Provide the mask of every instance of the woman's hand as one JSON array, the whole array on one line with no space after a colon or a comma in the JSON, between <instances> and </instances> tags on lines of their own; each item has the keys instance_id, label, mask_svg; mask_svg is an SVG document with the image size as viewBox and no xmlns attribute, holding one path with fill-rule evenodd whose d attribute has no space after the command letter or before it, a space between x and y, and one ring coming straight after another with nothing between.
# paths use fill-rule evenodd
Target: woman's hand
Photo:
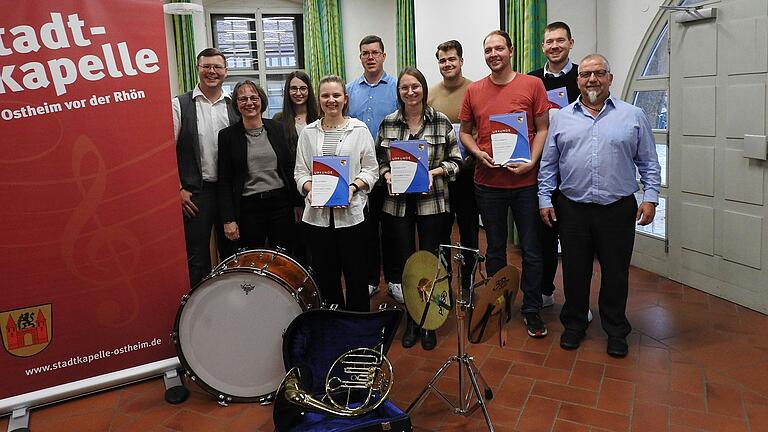
<instances>
[{"instance_id":1,"label":"woman's hand","mask_svg":"<svg viewBox=\"0 0 768 432\"><path fill-rule=\"evenodd\" d=\"M235 222L229 222L224 224L223 229L224 227L224 233L226 238L232 241L238 240L240 237L238 224Z\"/></svg>"}]
</instances>

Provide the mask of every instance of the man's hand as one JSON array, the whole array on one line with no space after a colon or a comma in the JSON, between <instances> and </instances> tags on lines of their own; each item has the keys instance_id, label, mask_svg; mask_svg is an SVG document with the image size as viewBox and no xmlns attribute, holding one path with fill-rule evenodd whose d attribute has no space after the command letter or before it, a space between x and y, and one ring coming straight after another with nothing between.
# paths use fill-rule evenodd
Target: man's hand
<instances>
[{"instance_id":1,"label":"man's hand","mask_svg":"<svg viewBox=\"0 0 768 432\"><path fill-rule=\"evenodd\" d=\"M238 240L240 236L239 233L239 228L236 222L230 222L224 224L223 229L224 227L224 233L226 238L232 241Z\"/></svg>"},{"instance_id":2,"label":"man's hand","mask_svg":"<svg viewBox=\"0 0 768 432\"><path fill-rule=\"evenodd\" d=\"M496 168L497 166L494 161L493 158L484 151L480 150L475 154L475 158L483 163L486 167L491 168Z\"/></svg>"},{"instance_id":3,"label":"man's hand","mask_svg":"<svg viewBox=\"0 0 768 432\"><path fill-rule=\"evenodd\" d=\"M527 173L531 171L537 165L532 160L531 162L521 163L513 163L506 166L507 170L516 175L522 175Z\"/></svg>"},{"instance_id":4,"label":"man's hand","mask_svg":"<svg viewBox=\"0 0 768 432\"><path fill-rule=\"evenodd\" d=\"M639 225L644 226L649 224L654 220L656 210L655 203L643 201L637 210L636 219Z\"/></svg>"},{"instance_id":5,"label":"man's hand","mask_svg":"<svg viewBox=\"0 0 768 432\"><path fill-rule=\"evenodd\" d=\"M181 204L184 216L191 218L197 215L199 210L195 204L191 200L192 193L181 188L180 193Z\"/></svg>"},{"instance_id":6,"label":"man's hand","mask_svg":"<svg viewBox=\"0 0 768 432\"><path fill-rule=\"evenodd\" d=\"M556 214L554 208L550 207L542 208L539 210L540 216L545 225L549 227L553 227L555 222L557 222Z\"/></svg>"}]
</instances>

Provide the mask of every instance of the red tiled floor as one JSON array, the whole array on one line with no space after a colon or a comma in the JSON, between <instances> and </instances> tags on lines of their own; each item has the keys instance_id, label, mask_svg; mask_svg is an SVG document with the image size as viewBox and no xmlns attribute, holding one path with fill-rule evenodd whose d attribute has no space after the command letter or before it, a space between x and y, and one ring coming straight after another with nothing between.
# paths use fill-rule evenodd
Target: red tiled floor
<instances>
[{"instance_id":1,"label":"red tiled floor","mask_svg":"<svg viewBox=\"0 0 768 432\"><path fill-rule=\"evenodd\" d=\"M494 341L466 346L493 391L488 409L496 431L575 432L631 431L635 432L768 431L768 340L760 334L768 325L766 316L639 269L631 268L628 315L635 329L628 339L630 354L626 359L613 359L605 353L606 338L600 326L596 301L599 288L599 268L596 264L591 308L596 317L578 351L563 351L557 343L562 330L558 317L563 302L561 274L557 278L556 305L541 312L550 334L542 340L528 338L517 313L509 324L507 345L501 348ZM163 380L155 379L33 410L30 423L34 431L77 432L273 431L272 407L237 403L225 408L193 385L190 399L179 406L163 402ZM455 319L451 317L438 331L439 345L434 351L424 351L418 345L405 351L396 340L389 354L395 370L395 384L389 398L404 410L450 356L456 353ZM415 432L454 431L488 431L480 409L466 417L453 414L451 409L433 394L412 415ZM436 386L454 401L458 388L457 369L454 364ZM383 291L373 297L373 306L390 300ZM520 256L512 250L508 261L519 266ZM0 418L0 430L7 429L8 417Z\"/></svg>"}]
</instances>

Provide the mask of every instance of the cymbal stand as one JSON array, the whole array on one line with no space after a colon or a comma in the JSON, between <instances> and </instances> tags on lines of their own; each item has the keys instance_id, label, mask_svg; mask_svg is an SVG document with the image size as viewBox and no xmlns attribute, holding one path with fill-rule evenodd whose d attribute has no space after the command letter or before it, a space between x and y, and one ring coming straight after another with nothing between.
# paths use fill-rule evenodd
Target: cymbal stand
<instances>
[{"instance_id":1,"label":"cymbal stand","mask_svg":"<svg viewBox=\"0 0 768 432\"><path fill-rule=\"evenodd\" d=\"M466 340L464 321L466 309L472 307L472 290L466 296L461 287L460 282L458 288L459 294L454 297L458 299L454 308L456 317L457 333L457 354L448 359L407 409L406 413L410 414L419 407L431 390L452 408L454 414L468 417L480 407L490 432L494 430L485 402L493 398L492 390L482 376L472 357L465 352ZM454 362L458 367L458 390L457 394L458 404L454 404L451 400L436 387L437 383ZM463 253L473 253L475 258L470 280L470 286L474 287L474 276L479 263L484 261L484 257L479 254L479 250L465 247L460 245L440 244L439 249L439 256L444 259L443 252L452 253L453 249L457 251L453 259L461 264L464 259ZM471 387L466 389L465 374L469 379ZM440 265L438 260L435 279L438 278ZM459 264L459 281L461 280L462 268ZM481 392L479 383L483 385L483 392ZM471 403L474 395L475 401Z\"/></svg>"}]
</instances>

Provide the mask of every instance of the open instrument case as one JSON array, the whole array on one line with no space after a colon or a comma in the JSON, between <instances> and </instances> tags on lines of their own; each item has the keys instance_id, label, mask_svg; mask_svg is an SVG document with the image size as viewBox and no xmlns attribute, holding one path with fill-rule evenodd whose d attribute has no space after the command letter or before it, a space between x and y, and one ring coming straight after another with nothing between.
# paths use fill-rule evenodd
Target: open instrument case
<instances>
[{"instance_id":1,"label":"open instrument case","mask_svg":"<svg viewBox=\"0 0 768 432\"><path fill-rule=\"evenodd\" d=\"M314 409L300 406L288 400L284 391L287 386L285 381L275 397L273 417L277 432L322 432L381 431L404 432L412 430L409 416L387 399L374 409L361 415L344 416L333 413L333 404L326 399L326 378L330 370L341 356L351 351L366 348L386 355L403 315L403 311L399 309L388 309L365 313L325 309L313 309L302 313L292 321L286 330L283 340L283 355L286 372L296 367L300 374L298 386L307 395L324 405L328 405L332 410ZM377 364L363 366L357 370L376 369ZM361 404L353 402L352 409Z\"/></svg>"}]
</instances>

